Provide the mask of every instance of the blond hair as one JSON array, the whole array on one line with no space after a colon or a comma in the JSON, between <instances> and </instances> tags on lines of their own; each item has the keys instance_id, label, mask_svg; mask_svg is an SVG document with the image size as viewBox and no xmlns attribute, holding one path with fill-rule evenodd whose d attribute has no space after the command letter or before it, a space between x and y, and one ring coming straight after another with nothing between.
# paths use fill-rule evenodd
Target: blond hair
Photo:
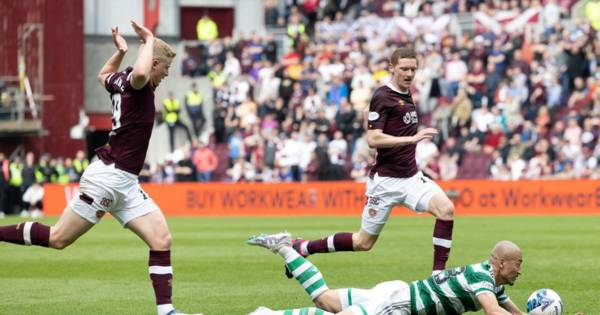
<instances>
[{"instance_id":1,"label":"blond hair","mask_svg":"<svg viewBox=\"0 0 600 315\"><path fill-rule=\"evenodd\" d=\"M158 38L155 38L153 48L153 57L156 59L162 59L167 61L171 61L176 55L175 51L168 44L162 40Z\"/></svg>"}]
</instances>

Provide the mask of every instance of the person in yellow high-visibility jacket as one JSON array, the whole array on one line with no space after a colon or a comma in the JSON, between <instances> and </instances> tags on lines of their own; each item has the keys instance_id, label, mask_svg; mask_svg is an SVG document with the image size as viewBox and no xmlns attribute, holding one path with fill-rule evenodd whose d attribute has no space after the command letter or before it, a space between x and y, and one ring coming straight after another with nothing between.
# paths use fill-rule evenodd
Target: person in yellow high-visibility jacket
<instances>
[{"instance_id":1,"label":"person in yellow high-visibility jacket","mask_svg":"<svg viewBox=\"0 0 600 315\"><path fill-rule=\"evenodd\" d=\"M180 109L181 107L178 99L176 99L173 92L169 92L167 97L163 102L163 107L162 111L163 117L163 121L167 124L169 132L169 140L171 153L175 148L174 142L175 130L177 127L181 128L185 131L187 136L190 143L192 142L192 138L189 130L187 126L181 122L180 117Z\"/></svg>"},{"instance_id":2,"label":"person in yellow high-visibility jacket","mask_svg":"<svg viewBox=\"0 0 600 315\"><path fill-rule=\"evenodd\" d=\"M588 0L585 4L584 11L585 16L587 17L589 21L592 26L596 31L600 31L600 1L592 1Z\"/></svg>"},{"instance_id":3,"label":"person in yellow high-visibility jacket","mask_svg":"<svg viewBox=\"0 0 600 315\"><path fill-rule=\"evenodd\" d=\"M198 20L196 28L198 40L203 41L210 41L216 39L218 36L218 27L216 23L208 16L206 12L205 12L201 19Z\"/></svg>"},{"instance_id":4,"label":"person in yellow high-visibility jacket","mask_svg":"<svg viewBox=\"0 0 600 315\"><path fill-rule=\"evenodd\" d=\"M198 137L202 131L206 120L203 110L203 99L202 95L198 90L196 83L192 83L191 88L185 95L185 105L187 109L190 118L192 122L192 126L194 131L195 136Z\"/></svg>"},{"instance_id":5,"label":"person in yellow high-visibility jacket","mask_svg":"<svg viewBox=\"0 0 600 315\"><path fill-rule=\"evenodd\" d=\"M79 150L76 152L76 156L74 160L73 158L72 165L73 163L73 169L77 176L77 180L75 181L79 181L84 171L89 165L89 161L86 157L85 151Z\"/></svg>"},{"instance_id":6,"label":"person in yellow high-visibility jacket","mask_svg":"<svg viewBox=\"0 0 600 315\"><path fill-rule=\"evenodd\" d=\"M23 173L24 165L20 157L16 156L9 164L9 176L7 192L7 214L12 214L21 212L21 202L23 191Z\"/></svg>"}]
</instances>

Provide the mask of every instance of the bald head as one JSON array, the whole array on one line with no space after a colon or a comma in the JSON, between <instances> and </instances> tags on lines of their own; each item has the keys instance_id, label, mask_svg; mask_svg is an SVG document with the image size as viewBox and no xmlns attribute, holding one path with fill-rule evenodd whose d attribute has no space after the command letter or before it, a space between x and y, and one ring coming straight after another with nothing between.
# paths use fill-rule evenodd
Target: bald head
<instances>
[{"instance_id":1,"label":"bald head","mask_svg":"<svg viewBox=\"0 0 600 315\"><path fill-rule=\"evenodd\" d=\"M501 285L506 284L513 285L516 280L520 275L521 265L523 261L521 249L514 243L510 241L504 240L497 243L492 250L489 261L494 271L495 281L497 285Z\"/></svg>"},{"instance_id":2,"label":"bald head","mask_svg":"<svg viewBox=\"0 0 600 315\"><path fill-rule=\"evenodd\" d=\"M521 249L514 243L510 241L506 240L502 240L497 243L494 247L491 252L490 261L499 260L507 260L518 259L522 256Z\"/></svg>"}]
</instances>

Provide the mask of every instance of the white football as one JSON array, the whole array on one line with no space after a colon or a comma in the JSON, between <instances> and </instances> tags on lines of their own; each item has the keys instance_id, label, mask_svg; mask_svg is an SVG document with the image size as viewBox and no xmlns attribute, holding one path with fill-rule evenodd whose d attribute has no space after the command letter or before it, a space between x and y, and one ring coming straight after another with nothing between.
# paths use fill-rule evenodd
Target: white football
<instances>
[{"instance_id":1,"label":"white football","mask_svg":"<svg viewBox=\"0 0 600 315\"><path fill-rule=\"evenodd\" d=\"M562 315L563 311L563 305L562 300L558 294L554 291L550 289L539 289L532 293L528 299L527 304L527 311L529 315Z\"/></svg>"}]
</instances>

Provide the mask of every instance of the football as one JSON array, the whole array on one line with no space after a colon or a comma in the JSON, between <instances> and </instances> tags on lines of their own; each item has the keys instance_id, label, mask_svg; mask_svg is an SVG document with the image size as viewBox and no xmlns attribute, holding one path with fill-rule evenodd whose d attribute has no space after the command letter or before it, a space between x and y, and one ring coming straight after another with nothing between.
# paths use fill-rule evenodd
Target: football
<instances>
[{"instance_id":1,"label":"football","mask_svg":"<svg viewBox=\"0 0 600 315\"><path fill-rule=\"evenodd\" d=\"M539 289L531 294L527 301L527 311L529 315L562 315L563 311L563 304L561 299L559 295L554 291L550 289Z\"/></svg>"}]
</instances>

